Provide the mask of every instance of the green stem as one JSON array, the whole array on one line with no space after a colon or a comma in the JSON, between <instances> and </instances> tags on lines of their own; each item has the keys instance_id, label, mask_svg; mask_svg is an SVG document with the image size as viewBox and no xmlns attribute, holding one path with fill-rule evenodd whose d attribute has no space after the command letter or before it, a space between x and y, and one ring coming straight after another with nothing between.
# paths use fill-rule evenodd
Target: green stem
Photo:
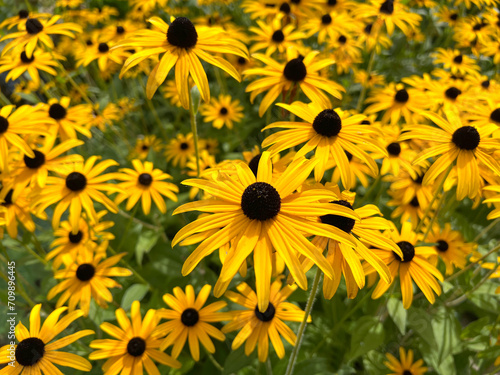
<instances>
[{"instance_id":1,"label":"green stem","mask_svg":"<svg viewBox=\"0 0 500 375\"><path fill-rule=\"evenodd\" d=\"M273 372L271 362L269 358L267 358L266 363L266 374L269 375L273 375Z\"/></svg>"},{"instance_id":2,"label":"green stem","mask_svg":"<svg viewBox=\"0 0 500 375\"><path fill-rule=\"evenodd\" d=\"M317 269L309 297L307 301L304 317L300 325L298 330L296 342L288 362L287 369L285 375L292 375L294 368L302 342L303 337L307 323L309 317L313 306L318 289L319 284L322 273L319 269Z\"/></svg>"},{"instance_id":3,"label":"green stem","mask_svg":"<svg viewBox=\"0 0 500 375\"><path fill-rule=\"evenodd\" d=\"M148 107L153 115L162 135L162 136L165 141L168 139L165 129L157 112L151 100L146 97L145 99L148 106ZM145 93L146 91L146 87L142 79L139 79L141 85L144 91Z\"/></svg>"},{"instance_id":4,"label":"green stem","mask_svg":"<svg viewBox=\"0 0 500 375\"><path fill-rule=\"evenodd\" d=\"M127 261L122 258L120 261L125 267L129 269L140 282L148 286L151 292L153 289L149 282L144 279L140 274L140 273L135 270ZM110 246L108 246L108 250L114 255L115 255L119 254Z\"/></svg>"},{"instance_id":5,"label":"green stem","mask_svg":"<svg viewBox=\"0 0 500 375\"><path fill-rule=\"evenodd\" d=\"M475 243L480 239L490 230L496 225L500 222L500 218L498 218L492 222L486 227L474 238L472 242Z\"/></svg>"},{"instance_id":6,"label":"green stem","mask_svg":"<svg viewBox=\"0 0 500 375\"><path fill-rule=\"evenodd\" d=\"M136 213L140 204L139 205L139 201L135 206L131 214L132 215L129 215L127 223L123 232L124 235L123 235L121 240L117 247L117 250L115 251L119 252L121 249L125 240L126 236L126 235L129 231L130 227L131 226Z\"/></svg>"},{"instance_id":7,"label":"green stem","mask_svg":"<svg viewBox=\"0 0 500 375\"><path fill-rule=\"evenodd\" d=\"M449 192L450 191L446 192L443 192L438 203L435 214L433 215L429 224L426 230L422 239L421 238L421 242L425 243L425 241L428 235L431 230L434 223L440 212L444 202Z\"/></svg>"},{"instance_id":8,"label":"green stem","mask_svg":"<svg viewBox=\"0 0 500 375\"><path fill-rule=\"evenodd\" d=\"M194 110L194 107L192 99L191 91L189 89L189 109L191 128L192 133L194 142L196 159L197 173L197 177L201 176L200 175L200 161L199 154L198 135L197 131L196 114Z\"/></svg>"},{"instance_id":9,"label":"green stem","mask_svg":"<svg viewBox=\"0 0 500 375\"><path fill-rule=\"evenodd\" d=\"M367 81L366 85L362 85L362 90L358 99L358 102L356 108L357 113L361 113L362 106L366 95L368 85ZM376 52L376 48L374 47L371 53L367 69L367 71L368 79L373 68Z\"/></svg>"},{"instance_id":10,"label":"green stem","mask_svg":"<svg viewBox=\"0 0 500 375\"><path fill-rule=\"evenodd\" d=\"M12 104L10 100L5 96L1 90L0 91L0 102L4 103L4 105L10 105Z\"/></svg>"},{"instance_id":11,"label":"green stem","mask_svg":"<svg viewBox=\"0 0 500 375\"><path fill-rule=\"evenodd\" d=\"M463 302L475 291L489 279L491 275L497 271L497 267L496 266L491 270L470 290L466 292L461 296L458 298L454 300L445 302L444 305L448 307L451 307L456 306L462 303Z\"/></svg>"},{"instance_id":12,"label":"green stem","mask_svg":"<svg viewBox=\"0 0 500 375\"><path fill-rule=\"evenodd\" d=\"M224 370L224 369L217 361L210 352L206 351L207 355L207 356L212 364L221 372L225 371Z\"/></svg>"},{"instance_id":13,"label":"green stem","mask_svg":"<svg viewBox=\"0 0 500 375\"><path fill-rule=\"evenodd\" d=\"M472 262L462 269L456 273L444 280L444 282L449 282L464 273L475 265L478 265L480 261L481 261L487 258L487 257L495 252L500 249L500 245L498 245L491 250L475 262Z\"/></svg>"},{"instance_id":14,"label":"green stem","mask_svg":"<svg viewBox=\"0 0 500 375\"><path fill-rule=\"evenodd\" d=\"M414 232L418 233L425 221L425 220L428 216L437 197L442 190L445 182L454 164L450 164L450 165L445 172L439 185L435 192L431 201L430 201L422 218L419 222Z\"/></svg>"}]
</instances>

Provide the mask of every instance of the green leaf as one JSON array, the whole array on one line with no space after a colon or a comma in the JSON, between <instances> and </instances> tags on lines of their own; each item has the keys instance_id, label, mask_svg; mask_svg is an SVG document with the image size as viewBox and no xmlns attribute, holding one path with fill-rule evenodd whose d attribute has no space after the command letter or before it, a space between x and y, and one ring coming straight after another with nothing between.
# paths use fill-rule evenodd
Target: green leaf
<instances>
[{"instance_id":1,"label":"green leaf","mask_svg":"<svg viewBox=\"0 0 500 375\"><path fill-rule=\"evenodd\" d=\"M148 291L149 287L143 284L133 284L126 290L124 294L122 299L121 306L127 312L131 307L132 303L137 300L137 301L141 301L144 297Z\"/></svg>"},{"instance_id":2,"label":"green leaf","mask_svg":"<svg viewBox=\"0 0 500 375\"><path fill-rule=\"evenodd\" d=\"M145 230L140 233L135 249L136 259L138 264L141 266L144 254L149 253L151 249L155 246L161 234L160 232L151 230Z\"/></svg>"},{"instance_id":3,"label":"green leaf","mask_svg":"<svg viewBox=\"0 0 500 375\"><path fill-rule=\"evenodd\" d=\"M351 337L351 345L350 352L348 356L351 360L363 355L368 352L377 348L384 342L385 334L383 326L377 317L370 316L366 316L356 321L353 327L354 331Z\"/></svg>"},{"instance_id":4,"label":"green leaf","mask_svg":"<svg viewBox=\"0 0 500 375\"><path fill-rule=\"evenodd\" d=\"M408 312L408 324L409 328L413 329L429 346L432 350L437 348L436 342L433 329L430 315L426 311L422 309L412 307Z\"/></svg>"},{"instance_id":5,"label":"green leaf","mask_svg":"<svg viewBox=\"0 0 500 375\"><path fill-rule=\"evenodd\" d=\"M231 352L227 357L223 367L224 367L223 375L237 374L242 369L247 366L251 365L254 359L255 355L253 354L250 356L246 356L244 350L244 345L236 350L231 351Z\"/></svg>"},{"instance_id":6,"label":"green leaf","mask_svg":"<svg viewBox=\"0 0 500 375\"><path fill-rule=\"evenodd\" d=\"M403 336L406 332L407 310L403 306L402 301L396 298L390 298L387 303L387 308L389 315L392 319L395 324L398 328Z\"/></svg>"}]
</instances>

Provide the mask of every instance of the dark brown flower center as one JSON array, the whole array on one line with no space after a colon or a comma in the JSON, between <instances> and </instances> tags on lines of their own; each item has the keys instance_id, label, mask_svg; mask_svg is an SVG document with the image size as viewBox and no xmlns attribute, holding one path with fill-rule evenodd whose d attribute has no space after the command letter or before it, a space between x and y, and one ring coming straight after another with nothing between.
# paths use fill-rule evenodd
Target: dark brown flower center
<instances>
[{"instance_id":1,"label":"dark brown flower center","mask_svg":"<svg viewBox=\"0 0 500 375\"><path fill-rule=\"evenodd\" d=\"M5 133L8 129L9 125L9 121L5 118L6 117L0 116L0 134L1 134Z\"/></svg>"},{"instance_id":2,"label":"dark brown flower center","mask_svg":"<svg viewBox=\"0 0 500 375\"><path fill-rule=\"evenodd\" d=\"M415 250L414 246L410 243L406 241L402 241L397 243L403 254L403 261L401 258L397 253L393 252L393 253L398 261L402 262L409 262L414 258L415 254Z\"/></svg>"},{"instance_id":3,"label":"dark brown flower center","mask_svg":"<svg viewBox=\"0 0 500 375\"><path fill-rule=\"evenodd\" d=\"M82 190L86 187L87 183L87 179L86 178L82 173L76 172L71 172L66 178L66 179L65 183L67 188L74 192L77 192Z\"/></svg>"},{"instance_id":4,"label":"dark brown flower center","mask_svg":"<svg viewBox=\"0 0 500 375\"><path fill-rule=\"evenodd\" d=\"M323 25L327 25L331 24L332 20L332 17L328 14L326 14L321 17L321 21Z\"/></svg>"},{"instance_id":5,"label":"dark brown flower center","mask_svg":"<svg viewBox=\"0 0 500 375\"><path fill-rule=\"evenodd\" d=\"M123 26L117 26L116 29L116 33L120 35L125 33L125 28L124 30Z\"/></svg>"},{"instance_id":6,"label":"dark brown flower center","mask_svg":"<svg viewBox=\"0 0 500 375\"><path fill-rule=\"evenodd\" d=\"M270 302L265 312L260 312L258 308L258 306L256 306L255 311L255 315L257 319L263 322L267 322L271 321L274 317L276 312L274 305Z\"/></svg>"},{"instance_id":7,"label":"dark brown flower center","mask_svg":"<svg viewBox=\"0 0 500 375\"><path fill-rule=\"evenodd\" d=\"M500 123L500 108L496 108L495 110L491 112L490 117L491 120L497 123Z\"/></svg>"},{"instance_id":8,"label":"dark brown flower center","mask_svg":"<svg viewBox=\"0 0 500 375\"><path fill-rule=\"evenodd\" d=\"M279 43L283 42L285 38L284 34L282 30L275 30L272 36L272 40L277 43Z\"/></svg>"},{"instance_id":9,"label":"dark brown flower center","mask_svg":"<svg viewBox=\"0 0 500 375\"><path fill-rule=\"evenodd\" d=\"M39 20L34 18L29 18L26 22L26 29L27 33L31 35L35 35L39 33L43 30L44 27L43 26Z\"/></svg>"},{"instance_id":10,"label":"dark brown flower center","mask_svg":"<svg viewBox=\"0 0 500 375\"><path fill-rule=\"evenodd\" d=\"M337 136L340 132L342 128L342 121L340 117L333 109L327 109L320 112L315 118L312 125L313 129L320 135L327 137Z\"/></svg>"},{"instance_id":11,"label":"dark brown flower center","mask_svg":"<svg viewBox=\"0 0 500 375\"><path fill-rule=\"evenodd\" d=\"M250 169L251 169L255 176L257 176L258 166L262 155L260 152L258 155L254 156L248 164Z\"/></svg>"},{"instance_id":12,"label":"dark brown flower center","mask_svg":"<svg viewBox=\"0 0 500 375\"><path fill-rule=\"evenodd\" d=\"M449 246L447 242L443 240L438 240L437 243L436 249L441 252L446 252L449 248Z\"/></svg>"},{"instance_id":13,"label":"dark brown flower center","mask_svg":"<svg viewBox=\"0 0 500 375\"><path fill-rule=\"evenodd\" d=\"M127 347L127 353L132 356L134 357L138 357L142 355L145 352L146 348L146 344L145 340L140 337L134 337L128 342Z\"/></svg>"},{"instance_id":14,"label":"dark brown flower center","mask_svg":"<svg viewBox=\"0 0 500 375\"><path fill-rule=\"evenodd\" d=\"M28 58L25 51L24 51L20 54L20 58L22 62L26 64L30 63L34 61L34 55L31 56L31 58Z\"/></svg>"},{"instance_id":15,"label":"dark brown flower center","mask_svg":"<svg viewBox=\"0 0 500 375\"><path fill-rule=\"evenodd\" d=\"M449 87L445 92L445 96L450 99L453 100L455 100L461 93L462 95L462 91L455 87Z\"/></svg>"},{"instance_id":16,"label":"dark brown flower center","mask_svg":"<svg viewBox=\"0 0 500 375\"><path fill-rule=\"evenodd\" d=\"M464 126L454 131L452 138L452 142L459 148L463 150L473 150L477 148L480 142L480 135L476 128L469 126Z\"/></svg>"},{"instance_id":17,"label":"dark brown flower center","mask_svg":"<svg viewBox=\"0 0 500 375\"><path fill-rule=\"evenodd\" d=\"M199 320L199 314L197 310L193 308L189 308L185 310L184 310L182 314L181 315L181 321L185 326L190 327L194 326Z\"/></svg>"},{"instance_id":18,"label":"dark brown flower center","mask_svg":"<svg viewBox=\"0 0 500 375\"><path fill-rule=\"evenodd\" d=\"M221 115L225 115L228 114L228 109L224 107L222 107L219 112Z\"/></svg>"},{"instance_id":19,"label":"dark brown flower center","mask_svg":"<svg viewBox=\"0 0 500 375\"><path fill-rule=\"evenodd\" d=\"M24 9L23 9L18 12L18 16L20 19L24 19L28 18L29 14L29 11Z\"/></svg>"},{"instance_id":20,"label":"dark brown flower center","mask_svg":"<svg viewBox=\"0 0 500 375\"><path fill-rule=\"evenodd\" d=\"M343 231L350 234L355 225L355 220L344 216L332 214L328 214L320 217L321 222L327 224L334 226ZM339 200L337 201L330 202L336 204L352 209L352 205L345 200Z\"/></svg>"},{"instance_id":21,"label":"dark brown flower center","mask_svg":"<svg viewBox=\"0 0 500 375\"><path fill-rule=\"evenodd\" d=\"M37 169L45 163L45 155L41 152L37 150L34 150L35 158L31 158L25 154L23 159L26 166L31 169Z\"/></svg>"},{"instance_id":22,"label":"dark brown flower center","mask_svg":"<svg viewBox=\"0 0 500 375\"><path fill-rule=\"evenodd\" d=\"M398 90L395 95L395 101L402 104L408 102L409 98L409 95L406 89L400 89L402 90Z\"/></svg>"},{"instance_id":23,"label":"dark brown flower center","mask_svg":"<svg viewBox=\"0 0 500 375\"><path fill-rule=\"evenodd\" d=\"M347 37L343 35L339 36L339 37L337 41L341 44L346 44L347 40Z\"/></svg>"},{"instance_id":24,"label":"dark brown flower center","mask_svg":"<svg viewBox=\"0 0 500 375\"><path fill-rule=\"evenodd\" d=\"M146 187L151 185L153 181L151 174L147 173L143 173L139 175L138 180L138 181L141 185L146 186Z\"/></svg>"},{"instance_id":25,"label":"dark brown flower center","mask_svg":"<svg viewBox=\"0 0 500 375\"><path fill-rule=\"evenodd\" d=\"M290 5L286 2L285 2L283 3L282 3L279 9L282 12L286 14L289 14L291 11Z\"/></svg>"},{"instance_id":26,"label":"dark brown flower center","mask_svg":"<svg viewBox=\"0 0 500 375\"><path fill-rule=\"evenodd\" d=\"M189 144L185 142L182 142L180 145L181 150L187 150L189 148Z\"/></svg>"},{"instance_id":27,"label":"dark brown flower center","mask_svg":"<svg viewBox=\"0 0 500 375\"><path fill-rule=\"evenodd\" d=\"M389 155L394 156L399 156L401 152L401 147L399 143L395 142L391 143L386 147L386 148Z\"/></svg>"},{"instance_id":28,"label":"dark brown flower center","mask_svg":"<svg viewBox=\"0 0 500 375\"><path fill-rule=\"evenodd\" d=\"M2 202L1 205L6 206L8 206L12 204L13 203L12 198L13 193L13 189L12 189L8 191L8 192L4 198L3 204Z\"/></svg>"},{"instance_id":29,"label":"dark brown flower center","mask_svg":"<svg viewBox=\"0 0 500 375\"><path fill-rule=\"evenodd\" d=\"M460 53L460 55L455 56L453 60L455 63L460 64L463 62L463 57Z\"/></svg>"},{"instance_id":30,"label":"dark brown flower center","mask_svg":"<svg viewBox=\"0 0 500 375\"><path fill-rule=\"evenodd\" d=\"M284 71L284 75L287 80L294 82L299 82L306 78L307 70L302 57L298 57L289 61L285 66Z\"/></svg>"},{"instance_id":31,"label":"dark brown flower center","mask_svg":"<svg viewBox=\"0 0 500 375\"><path fill-rule=\"evenodd\" d=\"M16 360L20 365L29 367L35 365L43 356L45 352L45 346L44 342L40 339L36 337L30 337L23 340L18 344L16 348L15 353Z\"/></svg>"},{"instance_id":32,"label":"dark brown flower center","mask_svg":"<svg viewBox=\"0 0 500 375\"><path fill-rule=\"evenodd\" d=\"M277 190L270 184L263 182L257 182L248 186L243 192L241 200L241 205L243 212L249 219L263 221L273 218L279 213L281 206L281 198Z\"/></svg>"},{"instance_id":33,"label":"dark brown flower center","mask_svg":"<svg viewBox=\"0 0 500 375\"><path fill-rule=\"evenodd\" d=\"M389 15L393 14L394 10L394 0L388 0L381 4L379 11L382 13Z\"/></svg>"},{"instance_id":34,"label":"dark brown flower center","mask_svg":"<svg viewBox=\"0 0 500 375\"><path fill-rule=\"evenodd\" d=\"M99 52L102 53L107 53L109 51L109 47L107 43L99 43L98 48Z\"/></svg>"},{"instance_id":35,"label":"dark brown flower center","mask_svg":"<svg viewBox=\"0 0 500 375\"><path fill-rule=\"evenodd\" d=\"M66 117L67 112L65 108L61 105L59 103L55 103L51 105L49 109L49 116L54 119L56 120L60 120Z\"/></svg>"},{"instance_id":36,"label":"dark brown flower center","mask_svg":"<svg viewBox=\"0 0 500 375\"><path fill-rule=\"evenodd\" d=\"M79 265L76 272L76 277L81 281L88 281L94 277L95 273L95 268L92 264L86 263Z\"/></svg>"},{"instance_id":37,"label":"dark brown flower center","mask_svg":"<svg viewBox=\"0 0 500 375\"><path fill-rule=\"evenodd\" d=\"M198 39L198 35L195 27L189 19L185 17L178 17L171 23L168 29L167 34L167 41L172 45L181 48L189 49L195 46Z\"/></svg>"},{"instance_id":38,"label":"dark brown flower center","mask_svg":"<svg viewBox=\"0 0 500 375\"><path fill-rule=\"evenodd\" d=\"M71 231L68 236L69 241L73 244L77 244L80 243L83 237L83 233L80 231L79 231L75 234L74 235Z\"/></svg>"}]
</instances>

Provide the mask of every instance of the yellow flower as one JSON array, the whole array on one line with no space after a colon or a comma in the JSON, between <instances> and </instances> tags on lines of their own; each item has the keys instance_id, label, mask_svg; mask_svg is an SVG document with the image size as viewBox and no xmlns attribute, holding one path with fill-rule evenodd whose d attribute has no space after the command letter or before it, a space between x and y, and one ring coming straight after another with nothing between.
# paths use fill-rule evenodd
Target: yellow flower
<instances>
[{"instance_id":1,"label":"yellow flower","mask_svg":"<svg viewBox=\"0 0 500 375\"><path fill-rule=\"evenodd\" d=\"M414 362L414 355L411 349L406 353L404 347L399 347L400 358L399 362L391 353L386 353L387 361L383 363L392 371L389 375L424 375L427 371L427 367L422 366L424 360L420 359Z\"/></svg>"},{"instance_id":2,"label":"yellow flower","mask_svg":"<svg viewBox=\"0 0 500 375\"><path fill-rule=\"evenodd\" d=\"M242 112L244 108L240 104L239 100L232 101L230 96L221 94L218 99L212 98L209 104L208 103L201 106L200 112L204 117L204 122L211 122L215 128L220 129L225 125L231 130L233 127L233 122L240 122L243 117Z\"/></svg>"},{"instance_id":3,"label":"yellow flower","mask_svg":"<svg viewBox=\"0 0 500 375\"><path fill-rule=\"evenodd\" d=\"M171 162L174 167L178 165L181 167L185 167L187 162L191 157L195 155L195 151L194 144L193 135L194 134L190 133L185 136L182 134L177 134L176 138L170 140L169 144L165 148L165 152L166 160Z\"/></svg>"}]
</instances>

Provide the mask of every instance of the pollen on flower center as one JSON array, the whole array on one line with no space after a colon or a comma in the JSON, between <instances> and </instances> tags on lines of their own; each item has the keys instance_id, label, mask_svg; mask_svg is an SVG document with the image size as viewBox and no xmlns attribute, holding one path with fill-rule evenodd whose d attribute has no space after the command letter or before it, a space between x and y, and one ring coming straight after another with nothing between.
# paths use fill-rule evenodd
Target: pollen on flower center
<instances>
[{"instance_id":1,"label":"pollen on flower center","mask_svg":"<svg viewBox=\"0 0 500 375\"><path fill-rule=\"evenodd\" d=\"M29 18L26 22L26 29L27 33L31 35L35 35L41 32L43 29L44 28L41 22L37 19L33 18Z\"/></svg>"},{"instance_id":2,"label":"pollen on flower center","mask_svg":"<svg viewBox=\"0 0 500 375\"><path fill-rule=\"evenodd\" d=\"M87 181L86 177L82 174L78 172L71 172L66 178L66 179L65 183L67 188L75 192L83 190L86 186L87 185Z\"/></svg>"},{"instance_id":3,"label":"pollen on flower center","mask_svg":"<svg viewBox=\"0 0 500 375\"><path fill-rule=\"evenodd\" d=\"M80 231L79 231L75 234L74 234L71 232L70 232L68 237L69 241L73 244L77 244L80 243L83 237L83 233Z\"/></svg>"},{"instance_id":4,"label":"pollen on flower center","mask_svg":"<svg viewBox=\"0 0 500 375\"><path fill-rule=\"evenodd\" d=\"M272 40L277 43L280 43L284 41L285 37L282 30L275 30L272 36Z\"/></svg>"},{"instance_id":5,"label":"pollen on flower center","mask_svg":"<svg viewBox=\"0 0 500 375\"><path fill-rule=\"evenodd\" d=\"M321 17L321 21L323 25L327 25L331 24L332 20L331 16L328 14L326 14Z\"/></svg>"},{"instance_id":6,"label":"pollen on flower center","mask_svg":"<svg viewBox=\"0 0 500 375\"><path fill-rule=\"evenodd\" d=\"M449 246L447 242L443 240L439 240L437 241L438 245L437 244L436 249L440 251L440 252L444 252L448 250L449 248Z\"/></svg>"},{"instance_id":7,"label":"pollen on flower center","mask_svg":"<svg viewBox=\"0 0 500 375\"><path fill-rule=\"evenodd\" d=\"M320 217L321 222L327 224L334 226L343 231L347 233L351 233L352 229L353 229L355 224L355 220L353 219L338 215L332 214L328 214ZM352 205L345 200L340 200L336 201L329 202L336 204L341 205L350 209L352 209Z\"/></svg>"},{"instance_id":8,"label":"pollen on flower center","mask_svg":"<svg viewBox=\"0 0 500 375\"><path fill-rule=\"evenodd\" d=\"M132 356L136 357L140 356L145 352L146 348L146 342L140 337L134 337L128 342L127 347L127 353Z\"/></svg>"},{"instance_id":9,"label":"pollen on flower center","mask_svg":"<svg viewBox=\"0 0 500 375\"><path fill-rule=\"evenodd\" d=\"M98 48L99 52L104 53L108 52L109 51L109 47L107 43L99 43Z\"/></svg>"},{"instance_id":10,"label":"pollen on flower center","mask_svg":"<svg viewBox=\"0 0 500 375\"><path fill-rule=\"evenodd\" d=\"M255 311L255 315L259 320L263 322L267 322L271 321L274 317L276 312L274 305L270 302L265 312L260 312L258 308L258 306L256 306Z\"/></svg>"},{"instance_id":11,"label":"pollen on flower center","mask_svg":"<svg viewBox=\"0 0 500 375\"><path fill-rule=\"evenodd\" d=\"M379 11L382 13L389 15L393 14L394 10L394 0L388 0L381 4Z\"/></svg>"},{"instance_id":12,"label":"pollen on flower center","mask_svg":"<svg viewBox=\"0 0 500 375\"><path fill-rule=\"evenodd\" d=\"M464 126L454 131L452 138L452 142L459 148L463 150L473 150L477 148L480 142L480 135L476 128L469 126Z\"/></svg>"},{"instance_id":13,"label":"pollen on flower center","mask_svg":"<svg viewBox=\"0 0 500 375\"><path fill-rule=\"evenodd\" d=\"M35 158L31 158L25 154L23 159L26 166L31 169L37 169L45 163L45 155L41 152L37 150L34 150Z\"/></svg>"},{"instance_id":14,"label":"pollen on flower center","mask_svg":"<svg viewBox=\"0 0 500 375\"><path fill-rule=\"evenodd\" d=\"M18 363L23 366L32 366L36 364L43 356L45 352L45 346L44 342L40 339L36 337L30 337L21 341L17 346L15 352L15 356Z\"/></svg>"},{"instance_id":15,"label":"pollen on flower center","mask_svg":"<svg viewBox=\"0 0 500 375\"><path fill-rule=\"evenodd\" d=\"M193 308L186 308L181 315L181 321L185 326L190 327L194 326L199 320L199 314L197 310Z\"/></svg>"},{"instance_id":16,"label":"pollen on flower center","mask_svg":"<svg viewBox=\"0 0 500 375\"><path fill-rule=\"evenodd\" d=\"M0 117L0 134L2 134L6 132L9 126L9 122L5 117L1 116Z\"/></svg>"},{"instance_id":17,"label":"pollen on flower center","mask_svg":"<svg viewBox=\"0 0 500 375\"><path fill-rule=\"evenodd\" d=\"M65 108L61 105L57 103L55 103L51 105L49 109L49 116L54 119L56 120L60 120L66 117L67 112Z\"/></svg>"},{"instance_id":18,"label":"pollen on flower center","mask_svg":"<svg viewBox=\"0 0 500 375\"><path fill-rule=\"evenodd\" d=\"M92 279L95 274L95 268L92 264L86 263L79 265L76 272L76 277L81 281L87 281L91 279Z\"/></svg>"},{"instance_id":19,"label":"pollen on flower center","mask_svg":"<svg viewBox=\"0 0 500 375\"><path fill-rule=\"evenodd\" d=\"M500 108L498 108L493 111L492 111L490 115L490 119L495 122L500 123Z\"/></svg>"},{"instance_id":20,"label":"pollen on flower center","mask_svg":"<svg viewBox=\"0 0 500 375\"><path fill-rule=\"evenodd\" d=\"M20 54L20 58L23 63L30 63L34 61L34 55L31 56L31 58L28 58L25 51L24 51Z\"/></svg>"},{"instance_id":21,"label":"pollen on flower center","mask_svg":"<svg viewBox=\"0 0 500 375\"><path fill-rule=\"evenodd\" d=\"M397 253L393 252L393 253L398 261L402 262L409 262L414 258L415 254L415 250L414 246L410 243L406 241L401 241L397 243L403 254L403 261L401 258Z\"/></svg>"},{"instance_id":22,"label":"pollen on flower center","mask_svg":"<svg viewBox=\"0 0 500 375\"><path fill-rule=\"evenodd\" d=\"M228 114L228 109L224 107L222 107L219 112L221 115L225 115Z\"/></svg>"},{"instance_id":23,"label":"pollen on flower center","mask_svg":"<svg viewBox=\"0 0 500 375\"><path fill-rule=\"evenodd\" d=\"M396 142L391 142L386 148L386 149L390 155L395 156L399 156L401 152L401 148L400 144Z\"/></svg>"},{"instance_id":24,"label":"pollen on flower center","mask_svg":"<svg viewBox=\"0 0 500 375\"><path fill-rule=\"evenodd\" d=\"M178 17L171 23L168 29L167 34L167 40L171 45L182 48L188 49L194 47L196 44L198 39L198 35L195 27L189 19L185 17Z\"/></svg>"},{"instance_id":25,"label":"pollen on flower center","mask_svg":"<svg viewBox=\"0 0 500 375\"><path fill-rule=\"evenodd\" d=\"M248 186L242 194L241 205L243 212L249 219L254 220L254 219L264 221L273 218L279 213L281 206L281 198L277 190L270 184L263 182L257 182Z\"/></svg>"},{"instance_id":26,"label":"pollen on flower center","mask_svg":"<svg viewBox=\"0 0 500 375\"><path fill-rule=\"evenodd\" d=\"M400 89L402 90L398 90L395 95L395 101L399 103L404 103L408 102L409 98L409 95L406 89Z\"/></svg>"},{"instance_id":27,"label":"pollen on flower center","mask_svg":"<svg viewBox=\"0 0 500 375\"><path fill-rule=\"evenodd\" d=\"M337 136L340 132L342 128L342 121L340 117L333 109L327 109L320 112L315 118L312 124L313 129L320 135L324 136L329 137Z\"/></svg>"},{"instance_id":28,"label":"pollen on flower center","mask_svg":"<svg viewBox=\"0 0 500 375\"><path fill-rule=\"evenodd\" d=\"M258 155L254 156L251 160L248 165L250 169L251 169L255 176L257 176L258 166L262 155L260 152Z\"/></svg>"},{"instance_id":29,"label":"pollen on flower center","mask_svg":"<svg viewBox=\"0 0 500 375\"><path fill-rule=\"evenodd\" d=\"M149 186L152 184L153 180L152 176L148 173L143 173L139 175L138 180L139 183L144 186Z\"/></svg>"},{"instance_id":30,"label":"pollen on flower center","mask_svg":"<svg viewBox=\"0 0 500 375\"><path fill-rule=\"evenodd\" d=\"M307 70L302 57L298 57L289 61L285 66L283 73L286 79L290 81L297 82L301 81L305 78L307 74Z\"/></svg>"},{"instance_id":31,"label":"pollen on flower center","mask_svg":"<svg viewBox=\"0 0 500 375\"><path fill-rule=\"evenodd\" d=\"M462 91L455 87L449 87L445 92L445 96L450 99L453 100L455 100L461 93L462 95Z\"/></svg>"}]
</instances>

